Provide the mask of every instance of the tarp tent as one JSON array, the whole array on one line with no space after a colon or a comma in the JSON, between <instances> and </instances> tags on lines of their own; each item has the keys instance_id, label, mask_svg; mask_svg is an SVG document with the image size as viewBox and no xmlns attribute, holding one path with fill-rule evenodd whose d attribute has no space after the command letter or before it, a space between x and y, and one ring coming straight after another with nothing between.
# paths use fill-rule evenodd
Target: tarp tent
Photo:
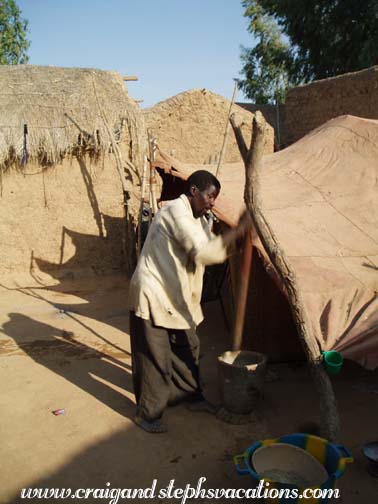
<instances>
[{"instance_id":1,"label":"tarp tent","mask_svg":"<svg viewBox=\"0 0 378 504\"><path fill-rule=\"evenodd\" d=\"M323 350L337 349L344 357L355 361L369 369L378 367L378 122L351 116L341 116L326 123L285 150L264 157L261 178L261 200L264 216L277 238L295 272L312 327L312 333ZM222 184L222 193L216 202L215 213L228 224L234 224L243 207L244 167L240 162L221 166L220 180ZM200 166L184 164L160 152L155 164L176 176L184 178ZM267 259L261 244L255 235L254 244ZM216 171L214 166L206 166L211 171Z\"/></svg>"}]
</instances>

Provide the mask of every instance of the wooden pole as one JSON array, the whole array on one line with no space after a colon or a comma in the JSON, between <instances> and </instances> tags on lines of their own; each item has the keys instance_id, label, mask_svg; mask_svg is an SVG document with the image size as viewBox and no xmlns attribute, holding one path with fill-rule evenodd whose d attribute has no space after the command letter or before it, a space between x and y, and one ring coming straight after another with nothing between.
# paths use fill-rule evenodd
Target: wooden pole
<instances>
[{"instance_id":1,"label":"wooden pole","mask_svg":"<svg viewBox=\"0 0 378 504\"><path fill-rule=\"evenodd\" d=\"M228 133L229 125L229 121L232 110L232 108L236 98L238 83L239 82L235 81L234 89L232 98L228 114L227 119L223 141L219 157L218 162L216 173L216 177L220 176L219 175L220 170L220 166L223 161L224 153L225 153L226 143Z\"/></svg>"},{"instance_id":2,"label":"wooden pole","mask_svg":"<svg viewBox=\"0 0 378 504\"><path fill-rule=\"evenodd\" d=\"M253 248L251 234L249 231L245 236L243 246L243 251L239 277L238 290L234 325L232 346L232 350L237 351L241 350L244 324L246 309L250 274L251 268Z\"/></svg>"},{"instance_id":3,"label":"wooden pole","mask_svg":"<svg viewBox=\"0 0 378 504\"><path fill-rule=\"evenodd\" d=\"M279 102L277 97L276 99L276 121L277 139L277 150L281 150L281 143L280 124L280 117Z\"/></svg>"},{"instance_id":4,"label":"wooden pole","mask_svg":"<svg viewBox=\"0 0 378 504\"><path fill-rule=\"evenodd\" d=\"M137 258L139 258L141 250L142 224L143 213L144 201L145 187L146 183L147 165L147 158L148 157L144 156L144 161L142 179L141 188L141 192L140 207L138 223L138 233L137 254Z\"/></svg>"},{"instance_id":5,"label":"wooden pole","mask_svg":"<svg viewBox=\"0 0 378 504\"><path fill-rule=\"evenodd\" d=\"M156 171L153 165L154 157L155 143L155 139L152 138L151 130L148 130L149 155L150 173L150 181L149 179L150 187L150 202L151 208L149 224L151 223L152 218L152 214L156 214L158 209L157 205L156 192Z\"/></svg>"},{"instance_id":6,"label":"wooden pole","mask_svg":"<svg viewBox=\"0 0 378 504\"><path fill-rule=\"evenodd\" d=\"M130 277L135 267L136 252L135 241L136 241L135 232L132 222L133 216L130 202L131 198L130 192L126 180L124 164L122 158L121 152L115 140L114 135L107 119L104 108L102 107L98 96L96 83L94 77L92 77L93 87L97 104L105 126L107 130L112 147L112 150L116 161L116 165L123 190L123 199L124 211L125 225L123 229L123 234L122 239L124 256L127 261L127 272ZM126 165L135 169L130 161L126 161Z\"/></svg>"},{"instance_id":7,"label":"wooden pole","mask_svg":"<svg viewBox=\"0 0 378 504\"><path fill-rule=\"evenodd\" d=\"M250 148L248 149L245 143L240 129L236 123L234 116L229 117L245 165L246 179L244 200L253 220L255 228L264 247L272 263L278 272L286 288L293 317L303 347L309 361L311 370L320 395L320 407L322 424L321 428L323 436L333 442L337 441L339 436L339 418L335 396L330 379L322 363L322 354L314 334L295 274L286 256L277 239L265 218L261 209L260 194L260 179L261 163L264 147L264 138L265 122L261 114L257 112L253 120L253 129Z\"/></svg>"}]
</instances>

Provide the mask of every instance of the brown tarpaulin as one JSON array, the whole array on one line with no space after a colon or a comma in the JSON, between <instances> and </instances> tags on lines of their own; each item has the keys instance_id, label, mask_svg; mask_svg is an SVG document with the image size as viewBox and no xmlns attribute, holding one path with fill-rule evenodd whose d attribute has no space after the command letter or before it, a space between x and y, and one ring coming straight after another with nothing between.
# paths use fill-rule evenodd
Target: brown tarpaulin
<instances>
[{"instance_id":1,"label":"brown tarpaulin","mask_svg":"<svg viewBox=\"0 0 378 504\"><path fill-rule=\"evenodd\" d=\"M312 330L322 350L336 349L346 358L352 359L370 370L378 367L378 122L351 116L341 116L326 123L283 151L265 156L261 184L261 199L264 216L277 238L296 274L297 279L312 326ZM215 211L219 218L230 225L235 224L244 206L243 198L245 178L243 165L238 163L221 165L220 177L222 191L216 203ZM185 178L196 169L205 168L215 173L215 165L186 165L161 152L154 164L175 176ZM266 258L266 254L256 236L254 243Z\"/></svg>"}]
</instances>

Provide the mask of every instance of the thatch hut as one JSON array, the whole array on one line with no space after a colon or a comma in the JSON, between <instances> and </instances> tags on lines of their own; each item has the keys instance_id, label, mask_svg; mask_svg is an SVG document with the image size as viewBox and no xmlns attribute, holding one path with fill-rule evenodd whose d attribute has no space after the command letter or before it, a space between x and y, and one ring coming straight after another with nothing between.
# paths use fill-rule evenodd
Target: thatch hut
<instances>
[{"instance_id":1,"label":"thatch hut","mask_svg":"<svg viewBox=\"0 0 378 504\"><path fill-rule=\"evenodd\" d=\"M159 146L163 151L186 163L207 164L216 164L219 158L230 107L230 102L224 98L206 89L194 89L179 94L159 103L154 106L143 111L146 124L156 138ZM241 126L247 142L250 142L253 114L235 104L232 109L238 122ZM242 161L233 133L228 134L223 162L237 162ZM274 148L274 130L269 127L265 141L265 154L273 153Z\"/></svg>"},{"instance_id":2,"label":"thatch hut","mask_svg":"<svg viewBox=\"0 0 378 504\"><path fill-rule=\"evenodd\" d=\"M132 266L135 244L131 236L137 210L138 185L146 146L145 129L142 115L135 101L128 96L122 77L118 73L89 69L45 67L21 65L17 66L0 66L0 202L1 206L0 229L0 275L21 273L38 267L44 270L87 269L99 271L122 268L126 251L127 261Z\"/></svg>"}]
</instances>

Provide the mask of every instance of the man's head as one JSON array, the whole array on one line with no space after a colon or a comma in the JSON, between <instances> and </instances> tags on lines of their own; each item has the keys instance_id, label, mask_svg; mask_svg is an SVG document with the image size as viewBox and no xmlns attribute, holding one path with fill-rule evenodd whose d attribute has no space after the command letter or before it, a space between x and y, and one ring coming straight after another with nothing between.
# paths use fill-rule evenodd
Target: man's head
<instances>
[{"instance_id":1,"label":"man's head","mask_svg":"<svg viewBox=\"0 0 378 504\"><path fill-rule=\"evenodd\" d=\"M205 170L198 170L191 174L187 180L186 193L191 205L194 217L197 218L203 216L207 211L212 209L219 194L221 187L219 180L211 173Z\"/></svg>"}]
</instances>

